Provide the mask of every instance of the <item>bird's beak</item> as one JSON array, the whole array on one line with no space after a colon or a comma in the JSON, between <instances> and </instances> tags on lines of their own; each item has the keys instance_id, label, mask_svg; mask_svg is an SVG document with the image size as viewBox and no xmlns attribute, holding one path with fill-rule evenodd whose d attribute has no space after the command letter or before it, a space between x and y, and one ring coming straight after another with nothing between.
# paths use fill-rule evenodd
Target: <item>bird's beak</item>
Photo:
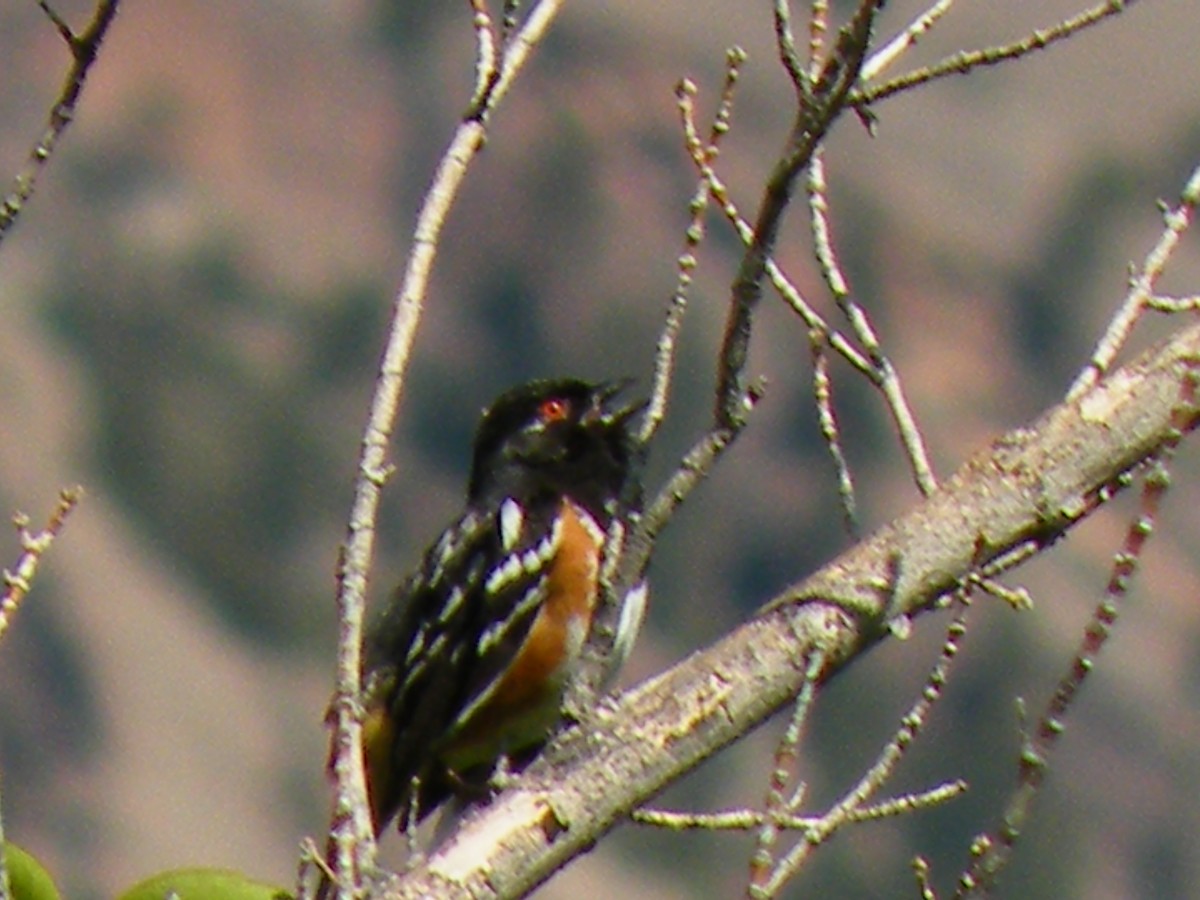
<instances>
[{"instance_id":1,"label":"bird's beak","mask_svg":"<svg viewBox=\"0 0 1200 900\"><path fill-rule=\"evenodd\" d=\"M627 423L634 416L646 409L649 404L649 399L637 399L624 404L616 402L618 395L636 382L634 378L623 378L603 382L596 386L593 396L593 407L585 416L584 421L588 424L595 424L608 429L620 427Z\"/></svg>"}]
</instances>

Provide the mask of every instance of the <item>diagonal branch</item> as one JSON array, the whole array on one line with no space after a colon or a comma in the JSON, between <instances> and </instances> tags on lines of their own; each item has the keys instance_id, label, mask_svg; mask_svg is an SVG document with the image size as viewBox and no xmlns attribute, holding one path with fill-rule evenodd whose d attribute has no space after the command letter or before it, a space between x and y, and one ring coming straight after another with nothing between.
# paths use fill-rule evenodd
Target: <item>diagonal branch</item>
<instances>
[{"instance_id":1,"label":"diagonal branch","mask_svg":"<svg viewBox=\"0 0 1200 900\"><path fill-rule=\"evenodd\" d=\"M0 241L2 241L34 192L38 179L56 148L59 140L73 119L78 101L91 68L96 59L102 42L117 12L119 0L98 0L91 23L77 35L46 0L38 0L39 6L67 44L72 56L72 63L56 101L51 109L45 130L32 149L24 166L13 179L12 185L0 205Z\"/></svg>"},{"instance_id":2,"label":"diagonal branch","mask_svg":"<svg viewBox=\"0 0 1200 900\"><path fill-rule=\"evenodd\" d=\"M1001 64L1047 48L1111 17L1125 12L1137 0L1102 0L1095 5L1077 15L1062 21L1048 28L1036 30L1020 40L1005 45L957 53L930 66L918 69L880 84L854 90L848 103L858 108L863 108L901 92L943 77L967 74L980 67Z\"/></svg>"},{"instance_id":3,"label":"diagonal branch","mask_svg":"<svg viewBox=\"0 0 1200 900\"><path fill-rule=\"evenodd\" d=\"M1107 499L1124 474L1198 423L1195 408L1181 408L1180 386L1200 365L1200 326L1192 326L1142 356L1075 401L1055 407L1030 426L1014 430L968 461L926 500L801 583L783 592L740 629L657 677L622 694L590 722L567 731L489 807L469 816L437 853L381 891L380 897L513 897L527 893L624 819L628 812L789 703L806 678L805 659L819 649L828 659L823 681L889 634L888 623L897 617L918 617L980 568L1024 545L1048 546Z\"/></svg>"}]
</instances>

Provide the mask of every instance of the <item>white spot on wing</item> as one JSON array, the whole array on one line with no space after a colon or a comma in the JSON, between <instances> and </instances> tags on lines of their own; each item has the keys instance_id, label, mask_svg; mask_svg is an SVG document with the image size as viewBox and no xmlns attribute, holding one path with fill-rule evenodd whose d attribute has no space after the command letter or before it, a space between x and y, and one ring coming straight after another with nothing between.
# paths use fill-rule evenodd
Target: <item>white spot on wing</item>
<instances>
[{"instance_id":1,"label":"white spot on wing","mask_svg":"<svg viewBox=\"0 0 1200 900\"><path fill-rule=\"evenodd\" d=\"M462 586L457 585L452 590L444 603L437 620L437 624L444 625L448 623L457 613L462 604L464 597L464 592Z\"/></svg>"},{"instance_id":2,"label":"white spot on wing","mask_svg":"<svg viewBox=\"0 0 1200 900\"><path fill-rule=\"evenodd\" d=\"M507 498L500 504L499 513L499 528L502 548L506 552L510 552L518 544L524 524L524 513L520 505L511 498Z\"/></svg>"},{"instance_id":3,"label":"white spot on wing","mask_svg":"<svg viewBox=\"0 0 1200 900\"><path fill-rule=\"evenodd\" d=\"M614 642L611 674L614 675L627 659L635 642L644 618L649 587L644 580L627 593L623 601Z\"/></svg>"},{"instance_id":4,"label":"white spot on wing","mask_svg":"<svg viewBox=\"0 0 1200 900\"><path fill-rule=\"evenodd\" d=\"M449 528L440 535L436 546L434 571L439 572L444 570L458 544L459 535L454 528Z\"/></svg>"},{"instance_id":5,"label":"white spot on wing","mask_svg":"<svg viewBox=\"0 0 1200 900\"><path fill-rule=\"evenodd\" d=\"M580 507L572 503L571 507L581 525L592 539L598 548L603 546L606 539L606 534L593 517L586 511Z\"/></svg>"},{"instance_id":6,"label":"white spot on wing","mask_svg":"<svg viewBox=\"0 0 1200 900\"><path fill-rule=\"evenodd\" d=\"M489 594L495 594L504 586L516 580L522 572L521 559L518 553L505 558L502 562L490 572L485 582L485 591Z\"/></svg>"},{"instance_id":7,"label":"white spot on wing","mask_svg":"<svg viewBox=\"0 0 1200 900\"><path fill-rule=\"evenodd\" d=\"M485 592L493 595L522 578L539 574L546 564L552 560L558 548L562 535L562 520L556 519L550 532L535 545L524 552L515 552L508 556L489 573L485 581Z\"/></svg>"},{"instance_id":8,"label":"white spot on wing","mask_svg":"<svg viewBox=\"0 0 1200 900\"><path fill-rule=\"evenodd\" d=\"M516 605L508 616L492 625L482 632L477 644L477 652L479 656L484 656L498 643L505 638L508 632L535 606L541 603L545 596L545 585L540 579Z\"/></svg>"},{"instance_id":9,"label":"white spot on wing","mask_svg":"<svg viewBox=\"0 0 1200 900\"><path fill-rule=\"evenodd\" d=\"M404 664L406 668L411 667L418 658L423 654L425 647L425 641L426 633L422 631L417 633L409 646L405 657Z\"/></svg>"}]
</instances>

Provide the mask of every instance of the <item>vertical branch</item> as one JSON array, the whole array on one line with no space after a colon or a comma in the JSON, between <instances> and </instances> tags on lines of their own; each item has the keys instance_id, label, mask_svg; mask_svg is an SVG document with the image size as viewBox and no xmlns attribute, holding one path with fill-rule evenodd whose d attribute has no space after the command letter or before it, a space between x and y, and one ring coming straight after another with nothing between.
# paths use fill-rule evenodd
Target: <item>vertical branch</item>
<instances>
[{"instance_id":1,"label":"vertical branch","mask_svg":"<svg viewBox=\"0 0 1200 900\"><path fill-rule=\"evenodd\" d=\"M870 359L874 373L873 381L880 388L898 431L916 482L922 494L929 495L936 487L936 481L920 431L905 395L898 375L883 349L866 312L851 296L849 286L841 270L833 247L828 218L827 186L825 178L823 157L818 147L809 164L808 194L813 239L820 270L834 299Z\"/></svg>"},{"instance_id":2,"label":"vertical branch","mask_svg":"<svg viewBox=\"0 0 1200 900\"><path fill-rule=\"evenodd\" d=\"M337 600L339 627L336 686L329 717L334 730L332 764L337 790L331 833L336 849L334 867L339 885L359 885L363 874L374 866L375 844L369 819L361 745L361 644L367 583L374 552L374 532L382 486L393 470L386 457L407 369L442 229L472 161L484 143L487 122L562 7L563 0L538 0L518 29L506 40L502 56L497 54L495 37L484 4L473 3L473 26L477 37L476 90L469 108L442 157L419 212L404 276L395 300L387 340L362 441L347 536L339 554Z\"/></svg>"},{"instance_id":3,"label":"vertical branch","mask_svg":"<svg viewBox=\"0 0 1200 900\"><path fill-rule=\"evenodd\" d=\"M11 900L12 896L8 866L6 841L4 829L2 812L3 804L2 790L0 790L0 900ZM0 780L0 789L2 789L2 780Z\"/></svg>"},{"instance_id":4,"label":"vertical branch","mask_svg":"<svg viewBox=\"0 0 1200 900\"><path fill-rule=\"evenodd\" d=\"M790 0L774 0L774 24L777 50L781 63L788 75L797 94L798 99L802 104L808 97L810 85L808 76L798 53L791 24Z\"/></svg>"},{"instance_id":5,"label":"vertical branch","mask_svg":"<svg viewBox=\"0 0 1200 900\"><path fill-rule=\"evenodd\" d=\"M809 56L811 77L815 79L819 74L821 63L824 53L826 35L828 30L829 8L828 0L812 0L809 21Z\"/></svg>"},{"instance_id":6,"label":"vertical branch","mask_svg":"<svg viewBox=\"0 0 1200 900\"><path fill-rule=\"evenodd\" d=\"M825 62L811 90L811 99L802 100L784 151L769 175L753 229L753 237L743 256L733 283L718 365L715 418L719 426L734 426L744 421L747 409L745 368L748 356L753 314L762 293L762 282L798 177L834 120L844 108L847 96L856 82L869 45L871 31L882 0L862 0L850 22L840 33L836 47Z\"/></svg>"},{"instance_id":7,"label":"vertical branch","mask_svg":"<svg viewBox=\"0 0 1200 900\"><path fill-rule=\"evenodd\" d=\"M854 346L846 336L829 325L803 296L774 260L768 259L766 267L766 274L773 287L783 301L800 317L808 329L818 335L833 350L855 369L877 384L878 375L870 360ZM715 170L701 154L692 154L693 162L703 177L713 199L744 245L749 246L753 239L753 233L749 224L742 218L725 185Z\"/></svg>"},{"instance_id":8,"label":"vertical branch","mask_svg":"<svg viewBox=\"0 0 1200 900\"><path fill-rule=\"evenodd\" d=\"M689 224L685 231L684 248L677 260L677 284L669 304L665 323L656 346L654 380L648 409L642 421L638 436L639 443L645 445L653 436L665 413L674 364L677 337L687 305L693 271L697 263L696 252L705 235L705 216L708 210L709 186L702 173L689 205ZM727 51L725 79L719 103L706 142L701 141L695 120L694 100L697 88L691 80L683 79L676 88L677 103L683 125L685 143L692 157L704 160L706 165L711 166L719 155L721 138L729 131L736 87L747 55L740 47L734 47Z\"/></svg>"},{"instance_id":9,"label":"vertical branch","mask_svg":"<svg viewBox=\"0 0 1200 900\"><path fill-rule=\"evenodd\" d=\"M826 661L826 654L816 649L806 663L804 681L794 703L788 726L776 749L773 768L768 789L762 825L758 831L755 850L751 856L749 882L751 897L768 882L772 871L773 853L780 831L780 820L795 810L802 801L804 790L803 783L787 794L789 786L796 776L799 743L816 693L816 688Z\"/></svg>"},{"instance_id":10,"label":"vertical branch","mask_svg":"<svg viewBox=\"0 0 1200 900\"><path fill-rule=\"evenodd\" d=\"M829 362L827 349L819 334L810 330L809 337L813 363L812 388L822 436L833 463L838 484L838 491L846 533L856 540L860 537L860 532L853 479L843 448L832 399L832 386L829 374Z\"/></svg>"}]
</instances>

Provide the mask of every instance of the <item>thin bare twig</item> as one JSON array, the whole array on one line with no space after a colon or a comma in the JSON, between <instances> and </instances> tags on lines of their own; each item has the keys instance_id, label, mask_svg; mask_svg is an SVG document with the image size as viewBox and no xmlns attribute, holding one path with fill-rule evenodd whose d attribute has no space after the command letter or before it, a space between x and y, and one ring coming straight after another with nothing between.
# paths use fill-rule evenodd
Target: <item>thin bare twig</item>
<instances>
[{"instance_id":1,"label":"thin bare twig","mask_svg":"<svg viewBox=\"0 0 1200 900\"><path fill-rule=\"evenodd\" d=\"M880 74L905 52L916 44L932 27L941 18L950 10L956 0L939 0L914 20L902 31L880 49L869 57L864 64L861 76L863 81L870 81Z\"/></svg>"},{"instance_id":2,"label":"thin bare twig","mask_svg":"<svg viewBox=\"0 0 1200 900\"><path fill-rule=\"evenodd\" d=\"M791 814L774 815L760 811L744 809L702 813L644 808L631 812L631 819L634 823L678 832L696 830L719 831L746 831L761 828L770 818L779 829L787 831L808 831L820 824L820 817ZM861 807L846 814L848 822L867 822L909 813L916 809L940 804L966 791L968 786L963 780L955 780L925 790L914 792Z\"/></svg>"},{"instance_id":3,"label":"thin bare twig","mask_svg":"<svg viewBox=\"0 0 1200 900\"><path fill-rule=\"evenodd\" d=\"M789 794L785 795L791 782L795 780L800 741L816 692L816 685L826 662L826 654L818 649L808 659L804 681L794 703L789 724L777 746L765 804L765 813L757 835L755 848L750 858L749 883L751 891L766 884L770 877L775 845L778 839L782 820L802 804L805 784L801 783Z\"/></svg>"},{"instance_id":4,"label":"thin bare twig","mask_svg":"<svg viewBox=\"0 0 1200 900\"><path fill-rule=\"evenodd\" d=\"M832 401L832 384L829 374L829 362L825 344L816 332L809 330L809 340L813 363L812 381L814 401L818 414L819 425L823 440L833 463L838 485L839 502L842 509L844 526L847 534L856 540L860 535L854 484L848 462L842 447L841 437Z\"/></svg>"},{"instance_id":5,"label":"thin bare twig","mask_svg":"<svg viewBox=\"0 0 1200 900\"><path fill-rule=\"evenodd\" d=\"M937 485L924 442L896 371L884 352L866 312L852 297L833 248L828 217L827 187L822 154L819 147L814 153L808 168L807 189L814 246L820 270L837 304L869 357L876 375L875 382L880 389L895 424L917 485L923 495L930 495Z\"/></svg>"},{"instance_id":6,"label":"thin bare twig","mask_svg":"<svg viewBox=\"0 0 1200 900\"><path fill-rule=\"evenodd\" d=\"M630 515L624 520L614 520L607 539L601 576L602 601L593 616L591 629L571 680L563 706L568 718L585 719L596 707L596 700L613 675L613 660L620 619L631 591L645 590L644 578L656 537L686 495L700 483L736 436L734 430L714 428L700 440L695 451L684 459L665 492L652 504L649 516ZM676 344L686 309L698 247L705 235L705 221L709 192L702 178L689 204L690 220L685 233L684 248L677 260L677 281L656 346L654 378L649 404L638 429L637 441L644 457L666 411L675 359ZM717 158L721 138L728 132L737 82L745 53L735 46L727 52L725 82L706 143L701 142L694 128L685 132L690 151L710 160ZM676 88L677 101L688 121L694 124L695 85L685 79ZM668 496L669 503L658 502Z\"/></svg>"},{"instance_id":7,"label":"thin bare twig","mask_svg":"<svg viewBox=\"0 0 1200 900\"><path fill-rule=\"evenodd\" d=\"M469 0L473 13L473 26L476 39L475 84L469 107L473 111L481 108L499 76L499 70L497 64L497 39L490 13L485 0Z\"/></svg>"},{"instance_id":8,"label":"thin bare twig","mask_svg":"<svg viewBox=\"0 0 1200 900\"><path fill-rule=\"evenodd\" d=\"M802 102L808 97L811 85L808 73L805 70L797 49L791 23L790 0L774 0L774 24L777 50L782 65L788 75L799 98Z\"/></svg>"},{"instance_id":9,"label":"thin bare twig","mask_svg":"<svg viewBox=\"0 0 1200 900\"><path fill-rule=\"evenodd\" d=\"M1146 299L1146 304L1149 309L1166 314L1175 314L1200 310L1200 295L1187 297L1174 297L1159 295L1154 295Z\"/></svg>"},{"instance_id":10,"label":"thin bare twig","mask_svg":"<svg viewBox=\"0 0 1200 900\"><path fill-rule=\"evenodd\" d=\"M809 23L809 52L810 72L813 79L818 78L824 52L825 40L829 25L829 7L828 0L812 0L810 8Z\"/></svg>"},{"instance_id":11,"label":"thin bare twig","mask_svg":"<svg viewBox=\"0 0 1200 900\"><path fill-rule=\"evenodd\" d=\"M709 189L702 176L689 204L690 220L685 232L684 249L677 260L677 282L656 347L654 380L648 409L642 420L637 439L643 446L650 441L664 416L673 372L677 337L686 310L693 272L697 263L696 251L705 236L705 218L708 207ZM711 164L719 155L721 138L729 131L736 88L746 55L740 47L733 47L727 51L724 85L707 141L702 144L694 127L694 100L696 88L693 82L684 78L676 88L677 102L681 109L681 116L693 126L685 129L685 141L695 142L695 146L689 145L689 152L705 159Z\"/></svg>"},{"instance_id":12,"label":"thin bare twig","mask_svg":"<svg viewBox=\"0 0 1200 900\"><path fill-rule=\"evenodd\" d=\"M836 46L822 67L820 76L813 84L810 100L801 102L784 152L769 175L753 229L753 237L744 254L733 282L719 360L714 418L721 425L733 425L744 415L745 367L748 356L753 314L761 295L763 279L778 236L784 213L789 205L795 181L834 120L843 110L864 61L880 0L864 0L841 33Z\"/></svg>"},{"instance_id":13,"label":"thin bare twig","mask_svg":"<svg viewBox=\"0 0 1200 900\"><path fill-rule=\"evenodd\" d=\"M1134 326L1147 306L1162 309L1154 300L1154 288L1166 265L1184 233L1189 226L1196 207L1200 202L1200 164L1192 172L1181 193L1179 202L1174 209L1164 210L1164 230L1144 261L1139 272L1131 281L1130 289L1084 368L1067 392L1067 399L1072 400L1082 395L1103 377L1126 342Z\"/></svg>"},{"instance_id":14,"label":"thin bare twig","mask_svg":"<svg viewBox=\"0 0 1200 900\"><path fill-rule=\"evenodd\" d=\"M931 868L926 858L919 855L913 859L912 866L920 895L921 900L937 900L937 896L931 881Z\"/></svg>"},{"instance_id":15,"label":"thin bare twig","mask_svg":"<svg viewBox=\"0 0 1200 900\"><path fill-rule=\"evenodd\" d=\"M875 381L879 378L870 362L851 342L847 337L831 327L803 296L774 260L767 260L766 273L773 287L788 306L801 317L807 328L818 333L827 343L855 369ZM749 248L754 236L751 226L741 215L731 198L725 184L703 153L694 152L693 148L703 147L698 138L690 99L684 98L679 104L684 129L688 136L687 145L692 152L692 161L708 186L710 194L745 246Z\"/></svg>"},{"instance_id":16,"label":"thin bare twig","mask_svg":"<svg viewBox=\"0 0 1200 900\"><path fill-rule=\"evenodd\" d=\"M606 594L616 598L623 598L643 581L657 536L696 486L704 480L722 455L739 435L747 419L737 426L714 427L699 439L682 459L677 469L663 486L641 516L631 519L628 529L619 535L619 557L614 574L604 582ZM568 700L568 710L573 711L578 705L576 696L591 697L595 692L606 669L603 658L608 648L601 646L591 646L594 642L590 639ZM593 627L594 632L605 629L613 612L619 610L615 604L607 603L597 615L599 620ZM762 396L761 385L750 385L746 395L747 416Z\"/></svg>"},{"instance_id":17,"label":"thin bare twig","mask_svg":"<svg viewBox=\"0 0 1200 900\"><path fill-rule=\"evenodd\" d=\"M82 487L76 486L61 490L58 503L44 530L35 534L29 531L29 517L22 513L14 514L13 521L17 529L22 552L14 568L3 570L4 589L0 595L0 640L4 636L16 612L31 588L42 558L64 527L67 519L83 496ZM0 900L9 900L11 892L2 815L0 815Z\"/></svg>"},{"instance_id":18,"label":"thin bare twig","mask_svg":"<svg viewBox=\"0 0 1200 900\"><path fill-rule=\"evenodd\" d=\"M1048 47L1127 9L1137 0L1105 0L1076 16L1058 23L1046 29L1036 30L1022 39L1005 45L958 53L930 66L921 68L876 86L859 88L851 92L848 103L857 108L866 107L903 91L949 75L966 74L981 66L996 65Z\"/></svg>"},{"instance_id":19,"label":"thin bare twig","mask_svg":"<svg viewBox=\"0 0 1200 900\"><path fill-rule=\"evenodd\" d=\"M501 46L506 47L517 28L520 4L519 0L504 0L502 8L501 37Z\"/></svg>"},{"instance_id":20,"label":"thin bare twig","mask_svg":"<svg viewBox=\"0 0 1200 900\"><path fill-rule=\"evenodd\" d=\"M941 653L929 675L919 698L902 718L900 728L884 748L877 760L842 799L808 829L802 838L776 866L769 879L762 883L760 892L752 893L755 898L773 897L799 870L814 849L826 841L835 832L850 822L861 820L861 814L856 814L889 778L902 757L918 735L934 705L941 696L951 667L966 632L966 619L970 606L966 591L959 591L959 608L948 629ZM939 786L929 795L942 802L966 789L960 782L955 782L948 786ZM904 810L915 808L919 803L910 795L891 802L886 808Z\"/></svg>"},{"instance_id":21,"label":"thin bare twig","mask_svg":"<svg viewBox=\"0 0 1200 900\"><path fill-rule=\"evenodd\" d=\"M29 531L29 517L21 513L16 514L13 519L18 532L22 552L14 568L3 570L4 589L0 595L0 639L4 636L15 613L31 588L42 557L60 533L69 516L83 496L83 490L79 485L61 490L58 503L44 530L36 533Z\"/></svg>"},{"instance_id":22,"label":"thin bare twig","mask_svg":"<svg viewBox=\"0 0 1200 900\"><path fill-rule=\"evenodd\" d=\"M92 19L83 31L77 35L46 0L38 0L38 5L59 33L71 52L72 62L57 99L51 109L45 129L31 150L24 166L14 179L0 206L0 243L4 238L35 191L37 182L73 118L88 75L119 6L119 0L98 0Z\"/></svg>"},{"instance_id":23,"label":"thin bare twig","mask_svg":"<svg viewBox=\"0 0 1200 900\"><path fill-rule=\"evenodd\" d=\"M678 507L704 478L719 458L741 431L740 427L716 428L700 438L683 458L677 470L662 488L647 508L640 529L650 540L662 529ZM751 384L743 397L746 407L743 413L743 422L763 396L763 387L759 384Z\"/></svg>"}]
</instances>

